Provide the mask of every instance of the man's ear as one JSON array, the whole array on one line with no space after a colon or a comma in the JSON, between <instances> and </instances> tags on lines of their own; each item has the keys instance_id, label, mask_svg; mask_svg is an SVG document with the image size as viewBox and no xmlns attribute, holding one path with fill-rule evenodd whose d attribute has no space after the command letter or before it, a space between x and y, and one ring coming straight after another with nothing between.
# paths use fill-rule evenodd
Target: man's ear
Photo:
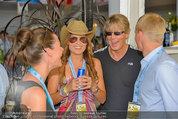
<instances>
[{"instance_id":1,"label":"man's ear","mask_svg":"<svg viewBox=\"0 0 178 119\"><path fill-rule=\"evenodd\" d=\"M142 43L144 36L144 35L142 31L138 31L139 33L140 40Z\"/></svg>"},{"instance_id":2,"label":"man's ear","mask_svg":"<svg viewBox=\"0 0 178 119\"><path fill-rule=\"evenodd\" d=\"M128 39L129 35L129 33L127 34L125 34L126 39Z\"/></svg>"}]
</instances>

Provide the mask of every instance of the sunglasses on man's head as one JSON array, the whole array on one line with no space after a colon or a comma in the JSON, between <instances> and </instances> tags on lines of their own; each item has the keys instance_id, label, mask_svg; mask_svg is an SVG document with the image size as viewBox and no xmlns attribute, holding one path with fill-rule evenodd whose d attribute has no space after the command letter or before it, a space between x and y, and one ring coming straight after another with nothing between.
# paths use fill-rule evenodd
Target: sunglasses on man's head
<instances>
[{"instance_id":1,"label":"sunglasses on man's head","mask_svg":"<svg viewBox=\"0 0 178 119\"><path fill-rule=\"evenodd\" d=\"M106 32L105 31L106 36L111 36L112 34L113 33L114 33L115 36L118 36L124 33L124 31L121 32Z\"/></svg>"},{"instance_id":2,"label":"sunglasses on man's head","mask_svg":"<svg viewBox=\"0 0 178 119\"><path fill-rule=\"evenodd\" d=\"M85 44L87 43L88 39L85 37L79 37L81 38L75 37L70 37L69 40L70 43L74 43L78 40L76 39L80 39L81 42Z\"/></svg>"}]
</instances>

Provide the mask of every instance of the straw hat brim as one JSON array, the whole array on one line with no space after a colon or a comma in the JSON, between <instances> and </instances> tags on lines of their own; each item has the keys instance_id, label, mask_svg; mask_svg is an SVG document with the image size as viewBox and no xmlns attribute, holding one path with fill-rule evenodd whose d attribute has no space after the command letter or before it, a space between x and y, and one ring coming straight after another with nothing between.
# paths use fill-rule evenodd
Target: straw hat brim
<instances>
[{"instance_id":1,"label":"straw hat brim","mask_svg":"<svg viewBox=\"0 0 178 119\"><path fill-rule=\"evenodd\" d=\"M93 30L86 33L78 33L74 31L70 31L69 28L68 30L66 26L63 26L61 30L60 37L61 43L63 44L65 40L67 40L69 38L70 34L81 35L85 35L88 39L89 40L91 41L95 34L95 30L97 29L93 28Z\"/></svg>"}]
</instances>

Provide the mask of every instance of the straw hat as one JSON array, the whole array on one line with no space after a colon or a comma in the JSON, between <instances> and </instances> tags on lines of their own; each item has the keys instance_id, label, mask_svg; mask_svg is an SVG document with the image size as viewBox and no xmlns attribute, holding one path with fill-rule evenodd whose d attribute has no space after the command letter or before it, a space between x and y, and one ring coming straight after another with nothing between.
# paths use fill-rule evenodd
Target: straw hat
<instances>
[{"instance_id":1,"label":"straw hat","mask_svg":"<svg viewBox=\"0 0 178 119\"><path fill-rule=\"evenodd\" d=\"M64 40L68 39L68 38L70 34L80 35L84 35L89 39L87 40L92 40L93 36L94 38L95 33L95 29L94 27L92 31L88 31L88 28L87 27L83 21L74 20L70 22L67 27L65 26L63 26L60 33L60 38L63 45L64 41Z\"/></svg>"}]
</instances>

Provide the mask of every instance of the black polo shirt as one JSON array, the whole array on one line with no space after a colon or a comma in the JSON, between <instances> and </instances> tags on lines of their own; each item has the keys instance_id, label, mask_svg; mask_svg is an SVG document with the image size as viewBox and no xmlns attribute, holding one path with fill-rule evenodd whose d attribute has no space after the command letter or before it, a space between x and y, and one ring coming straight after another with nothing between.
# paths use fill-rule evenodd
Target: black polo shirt
<instances>
[{"instance_id":1,"label":"black polo shirt","mask_svg":"<svg viewBox=\"0 0 178 119\"><path fill-rule=\"evenodd\" d=\"M125 55L118 61L113 60L110 56L107 47L102 50L100 49L99 51L95 52L94 56L100 60L102 65L104 81L105 82L106 94L106 102L98 108L100 109L98 110L127 110L128 103L130 100L131 102L133 98L134 84L136 80L140 70L141 65L140 64L141 59L143 58L142 53L137 50L130 48L130 45Z\"/></svg>"}]
</instances>

